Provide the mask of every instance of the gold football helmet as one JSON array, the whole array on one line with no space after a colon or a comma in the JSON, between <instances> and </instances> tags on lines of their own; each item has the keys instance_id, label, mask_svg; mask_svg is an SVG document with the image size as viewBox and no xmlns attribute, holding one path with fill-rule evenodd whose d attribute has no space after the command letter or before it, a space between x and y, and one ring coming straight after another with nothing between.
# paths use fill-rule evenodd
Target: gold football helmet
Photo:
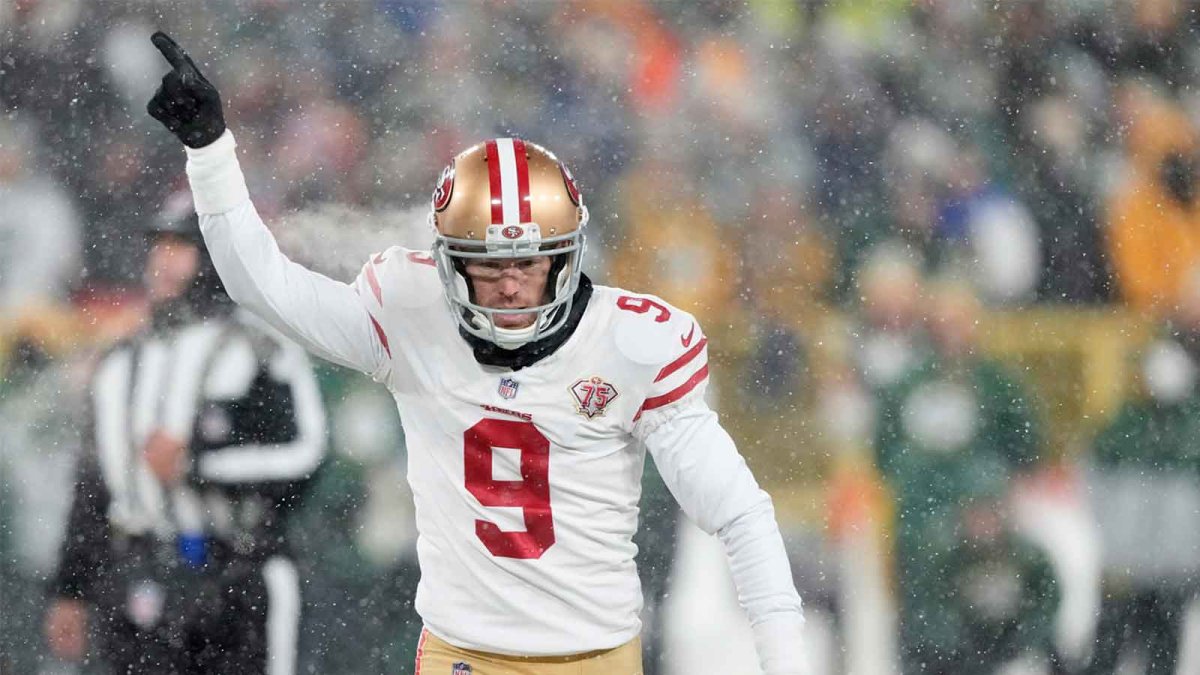
<instances>
[{"instance_id":1,"label":"gold football helmet","mask_svg":"<svg viewBox=\"0 0 1200 675\"><path fill-rule=\"evenodd\" d=\"M544 337L564 327L579 283L588 212L569 170L553 154L538 145L514 138L501 138L480 143L457 155L443 171L433 194L430 222L437 234L432 251L452 314L466 332L511 350ZM527 258L537 256L552 257L552 264L542 305L518 309L492 309L477 304L465 268L466 260ZM497 315L537 313L533 325L518 329L497 327L494 319Z\"/></svg>"}]
</instances>

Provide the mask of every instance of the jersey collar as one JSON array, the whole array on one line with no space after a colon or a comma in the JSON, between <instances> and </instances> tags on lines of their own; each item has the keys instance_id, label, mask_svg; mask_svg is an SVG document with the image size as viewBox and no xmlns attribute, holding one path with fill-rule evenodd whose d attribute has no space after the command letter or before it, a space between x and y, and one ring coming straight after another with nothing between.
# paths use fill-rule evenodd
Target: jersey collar
<instances>
[{"instance_id":1,"label":"jersey collar","mask_svg":"<svg viewBox=\"0 0 1200 675\"><path fill-rule=\"evenodd\" d=\"M570 313L564 325L558 330L546 337L512 350L503 349L493 343L470 334L460 327L459 333L472 349L476 360L480 365L505 367L516 370L530 366L552 354L571 337L583 316L593 291L592 283L586 274L582 274L573 300Z\"/></svg>"}]
</instances>

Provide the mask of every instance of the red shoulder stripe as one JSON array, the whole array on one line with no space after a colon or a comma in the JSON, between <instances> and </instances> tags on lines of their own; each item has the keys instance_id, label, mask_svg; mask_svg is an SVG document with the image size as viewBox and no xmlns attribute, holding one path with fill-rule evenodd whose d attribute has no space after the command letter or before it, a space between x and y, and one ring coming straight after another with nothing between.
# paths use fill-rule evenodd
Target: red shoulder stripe
<instances>
[{"instance_id":1,"label":"red shoulder stripe","mask_svg":"<svg viewBox=\"0 0 1200 675\"><path fill-rule=\"evenodd\" d=\"M375 273L373 264L368 263L366 267L366 277L373 293L380 305L382 305L382 299L381 288Z\"/></svg>"},{"instance_id":2,"label":"red shoulder stripe","mask_svg":"<svg viewBox=\"0 0 1200 675\"><path fill-rule=\"evenodd\" d=\"M666 378L692 361L703 350L707 343L707 337L703 337L698 343L674 361L670 363L661 370L655 378L654 382L658 382Z\"/></svg>"},{"instance_id":3,"label":"red shoulder stripe","mask_svg":"<svg viewBox=\"0 0 1200 675\"><path fill-rule=\"evenodd\" d=\"M386 335L382 327L374 317L375 316L369 314L370 320L377 335L389 358L391 358L390 346Z\"/></svg>"},{"instance_id":4,"label":"red shoulder stripe","mask_svg":"<svg viewBox=\"0 0 1200 675\"><path fill-rule=\"evenodd\" d=\"M412 251L407 254L407 259L412 262L419 264L427 265L432 267L436 267L436 262L427 254L422 252Z\"/></svg>"},{"instance_id":5,"label":"red shoulder stripe","mask_svg":"<svg viewBox=\"0 0 1200 675\"><path fill-rule=\"evenodd\" d=\"M709 370L708 364L706 364L683 384L666 394L646 399L634 417L635 422L639 419L642 413L675 402L690 392L701 382L707 378Z\"/></svg>"}]
</instances>

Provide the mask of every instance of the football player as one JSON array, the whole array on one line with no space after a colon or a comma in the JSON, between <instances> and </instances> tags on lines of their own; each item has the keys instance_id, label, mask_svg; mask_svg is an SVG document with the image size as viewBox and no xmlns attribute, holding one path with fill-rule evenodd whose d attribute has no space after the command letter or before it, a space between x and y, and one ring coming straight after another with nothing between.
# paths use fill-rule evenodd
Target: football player
<instances>
[{"instance_id":1,"label":"football player","mask_svg":"<svg viewBox=\"0 0 1200 675\"><path fill-rule=\"evenodd\" d=\"M437 237L430 252L394 247L371 256L353 284L340 283L295 264L282 254L249 197L217 91L183 50L162 32L151 38L171 66L147 109L187 146L187 172L204 235L222 280L232 298L323 358L362 371L389 388L397 402L408 443L408 472L416 507L421 575L415 603L425 627L418 649L416 672L635 674L642 671L639 640L641 596L633 546L645 449L649 450L669 487L690 517L724 543L740 602L750 618L762 668L770 675L803 672L802 611L770 500L703 399L708 375L707 339L691 315L653 296L595 285L580 270L589 212L569 171L554 155L534 143L508 138L485 141L457 155L439 176L429 218Z\"/></svg>"}]
</instances>

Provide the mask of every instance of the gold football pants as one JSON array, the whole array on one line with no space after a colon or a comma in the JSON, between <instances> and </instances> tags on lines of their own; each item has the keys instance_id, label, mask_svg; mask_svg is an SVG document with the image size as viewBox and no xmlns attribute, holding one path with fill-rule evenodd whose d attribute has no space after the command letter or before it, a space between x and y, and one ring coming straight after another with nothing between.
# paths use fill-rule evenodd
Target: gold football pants
<instances>
[{"instance_id":1,"label":"gold football pants","mask_svg":"<svg viewBox=\"0 0 1200 675\"><path fill-rule=\"evenodd\" d=\"M523 657L495 654L464 649L451 645L424 629L417 650L415 675L642 675L641 646L640 637L615 648L564 656Z\"/></svg>"}]
</instances>

